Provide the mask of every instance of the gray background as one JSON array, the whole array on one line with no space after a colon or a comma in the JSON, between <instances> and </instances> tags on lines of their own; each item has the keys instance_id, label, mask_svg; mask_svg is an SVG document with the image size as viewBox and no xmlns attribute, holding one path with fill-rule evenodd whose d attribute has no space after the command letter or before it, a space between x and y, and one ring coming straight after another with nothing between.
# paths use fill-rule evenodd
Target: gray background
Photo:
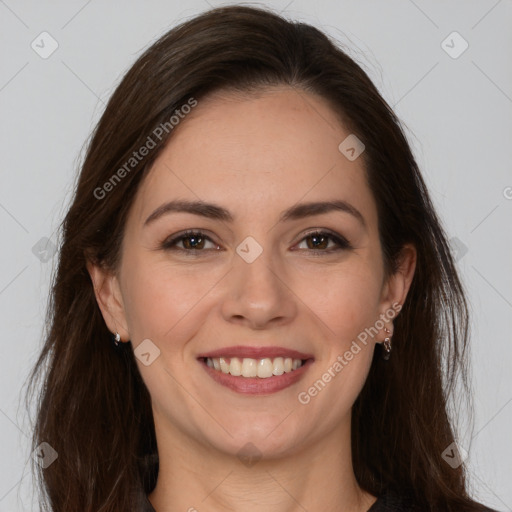
<instances>
[{"instance_id":1,"label":"gray background","mask_svg":"<svg viewBox=\"0 0 512 512\"><path fill-rule=\"evenodd\" d=\"M348 45L351 55L364 67L405 125L406 131L454 247L473 311L472 367L475 404L475 427L473 433L462 425L459 444L469 451L468 464L471 490L478 499L500 510L512 510L510 425L512 421L511 331L512 327L512 234L510 223L512 208L512 29L512 0L448 1L392 0L388 1L280 0L267 3L288 17L312 23ZM221 2L198 0L184 5L175 1L30 1L0 0L0 92L1 154L0 223L2 238L0 257L0 307L3 331L0 362L0 512L38 509L31 501L33 490L28 464L30 427L20 401L23 384L39 350L51 274L57 259L51 255L58 225L66 210L83 146L115 86L140 52L176 23ZM59 44L56 51L44 59L52 44ZM57 43L40 33L46 30ZM465 40L470 46L460 55Z\"/></svg>"}]
</instances>

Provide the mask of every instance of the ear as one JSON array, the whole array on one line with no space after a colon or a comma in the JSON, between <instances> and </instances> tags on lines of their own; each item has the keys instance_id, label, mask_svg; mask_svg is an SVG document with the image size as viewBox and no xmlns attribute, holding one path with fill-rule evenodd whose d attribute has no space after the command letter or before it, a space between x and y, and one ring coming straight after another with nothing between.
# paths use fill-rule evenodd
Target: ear
<instances>
[{"instance_id":1,"label":"ear","mask_svg":"<svg viewBox=\"0 0 512 512\"><path fill-rule=\"evenodd\" d=\"M92 281L97 302L105 322L108 328L112 333L119 332L122 341L129 341L130 339L128 331L124 306L117 276L111 272L93 263L88 260L86 265Z\"/></svg>"},{"instance_id":2,"label":"ear","mask_svg":"<svg viewBox=\"0 0 512 512\"><path fill-rule=\"evenodd\" d=\"M392 319L397 315L405 301L412 282L416 266L417 256L416 248L411 244L406 244L401 250L398 261L398 267L395 273L389 276L383 288L380 307L380 318L388 322L386 327L392 331ZM382 340L388 335L383 333Z\"/></svg>"}]
</instances>

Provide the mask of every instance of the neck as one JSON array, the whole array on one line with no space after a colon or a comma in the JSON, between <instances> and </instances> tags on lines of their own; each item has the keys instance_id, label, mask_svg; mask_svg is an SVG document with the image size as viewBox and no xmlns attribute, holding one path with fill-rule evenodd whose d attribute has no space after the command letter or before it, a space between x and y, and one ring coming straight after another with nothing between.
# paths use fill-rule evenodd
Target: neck
<instances>
[{"instance_id":1,"label":"neck","mask_svg":"<svg viewBox=\"0 0 512 512\"><path fill-rule=\"evenodd\" d=\"M350 424L349 418L345 424L320 440L279 458L248 459L220 451L213 447L203 445L177 431L156 431L159 454L159 472L156 487L148 497L157 512L196 511L208 510L212 512L243 510L247 512L297 512L307 510L316 510L354 512L366 512L377 498L360 489L355 478L351 461Z\"/></svg>"}]
</instances>

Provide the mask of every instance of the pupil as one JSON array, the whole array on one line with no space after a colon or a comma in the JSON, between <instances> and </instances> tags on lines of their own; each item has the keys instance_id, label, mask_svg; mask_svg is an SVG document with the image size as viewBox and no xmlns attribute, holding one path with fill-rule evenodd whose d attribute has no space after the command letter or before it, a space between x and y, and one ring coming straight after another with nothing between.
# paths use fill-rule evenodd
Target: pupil
<instances>
[{"instance_id":1,"label":"pupil","mask_svg":"<svg viewBox=\"0 0 512 512\"><path fill-rule=\"evenodd\" d=\"M196 236L189 236L185 239L188 240L187 245L192 246L192 248L197 248L198 244L199 246L202 239L203 238Z\"/></svg>"},{"instance_id":2,"label":"pupil","mask_svg":"<svg viewBox=\"0 0 512 512\"><path fill-rule=\"evenodd\" d=\"M309 238L314 241L313 244L314 247L318 247L319 245L320 244L325 245L323 244L325 243L321 242L326 240L324 236L313 235ZM322 241L320 241L319 243L319 240L322 240Z\"/></svg>"}]
</instances>

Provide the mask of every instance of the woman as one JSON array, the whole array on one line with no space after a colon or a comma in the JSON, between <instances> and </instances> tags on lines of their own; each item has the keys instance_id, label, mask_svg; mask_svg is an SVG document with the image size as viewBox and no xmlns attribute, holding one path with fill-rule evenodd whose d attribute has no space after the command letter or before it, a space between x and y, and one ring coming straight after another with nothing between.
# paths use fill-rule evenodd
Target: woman
<instances>
[{"instance_id":1,"label":"woman","mask_svg":"<svg viewBox=\"0 0 512 512\"><path fill-rule=\"evenodd\" d=\"M468 496L462 450L458 451L446 406L459 375L466 386L467 307L444 233L399 122L362 69L318 30L306 24L290 22L266 10L233 6L211 10L169 31L137 60L112 96L92 138L63 227L63 242L49 310L49 333L31 379L43 378L33 443L56 454L40 466L42 499L52 511L133 511L215 510L488 511Z\"/></svg>"}]
</instances>

